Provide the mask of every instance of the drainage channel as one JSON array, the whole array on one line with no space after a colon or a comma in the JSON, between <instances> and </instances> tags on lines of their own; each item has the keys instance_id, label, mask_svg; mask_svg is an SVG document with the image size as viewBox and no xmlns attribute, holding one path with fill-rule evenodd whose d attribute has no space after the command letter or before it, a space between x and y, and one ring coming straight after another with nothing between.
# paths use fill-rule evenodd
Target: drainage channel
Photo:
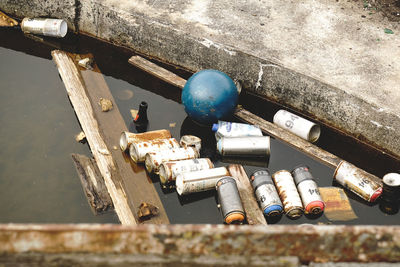
<instances>
[{"instance_id":1,"label":"drainage channel","mask_svg":"<svg viewBox=\"0 0 400 267\"><path fill-rule=\"evenodd\" d=\"M188 118L180 101L181 90L165 83L128 64L128 59L133 52L106 44L85 36L71 36L61 42L50 38L46 39L47 45L36 39L29 38L14 30L2 29L0 33L0 47L2 86L1 95L1 120L4 126L1 132L2 156L0 180L2 185L0 194L2 202L11 204L1 206L1 222L35 222L72 223L87 222L118 223L116 216L112 213L95 216L91 215L69 153L80 153L90 155L87 145L78 144L73 138L80 130L79 126L52 61L50 53L54 48L80 53L92 53L107 82L127 126L134 131L132 122L131 109L137 109L142 101L146 101L148 105L149 130L168 129L174 137L179 138L183 135L190 134L198 136L203 140L202 156L211 158L216 167L225 166L232 162L223 162L215 152L215 138L210 129L198 125ZM154 185L168 215L170 222L187 224L222 223L223 219L217 207L216 193L212 191L179 197L173 188L162 187L157 176L149 176L150 180ZM389 172L399 172L399 162L389 156L322 125L322 133L317 145L330 152L379 177ZM353 219L346 221L329 219L324 215L317 217L304 216L294 221L284 216L276 217L267 221L271 224L340 224L363 225L396 225L400 219L397 207L387 207L382 201L372 204L368 203L346 190L354 215ZM320 187L340 186L332 182L334 170L325 166L302 153L277 140L271 139L271 156L268 163L256 164L261 166L251 166L255 163L235 162L244 165L248 177L254 172L267 166L272 173L284 169L291 170L300 163L309 166ZM243 91L239 103L252 112L270 121L280 106ZM165 66L187 79L191 74L182 70Z\"/></svg>"}]
</instances>

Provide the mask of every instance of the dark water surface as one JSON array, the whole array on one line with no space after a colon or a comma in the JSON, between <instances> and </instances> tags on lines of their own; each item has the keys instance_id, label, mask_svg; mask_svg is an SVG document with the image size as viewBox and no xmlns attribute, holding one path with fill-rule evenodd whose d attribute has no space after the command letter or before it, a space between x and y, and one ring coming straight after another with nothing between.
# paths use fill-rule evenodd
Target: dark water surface
<instances>
[{"instance_id":1,"label":"dark water surface","mask_svg":"<svg viewBox=\"0 0 400 267\"><path fill-rule=\"evenodd\" d=\"M128 127L131 121L130 109L137 109L142 100L148 103L149 130L166 128L170 130L173 136L178 139L182 134L198 134L203 140L203 156L211 156L217 167L229 164L220 161L214 152L215 141L211 132L195 124L188 119L180 102L180 90L166 84L131 66L126 61L133 54L126 50L114 48L108 45L86 37L71 36L65 40L48 39L53 48L27 38L17 31L0 29L0 123L0 154L0 223L16 222L25 223L118 223L118 219L113 212L98 216L93 215L87 202L70 156L71 152L90 155L88 146L76 142L74 137L81 130L55 66L51 59L50 51L56 47L80 53L92 52L104 76ZM347 137L337 134L327 127L322 127L322 136L317 145L380 177L386 173L399 170L399 162L386 155L364 146ZM158 181L154 184L167 211L171 223L221 223L222 219L216 205L215 192L200 193L179 198L175 190L162 189ZM290 169L299 164L308 164L319 186L332 186L333 170L278 141L272 140L269 168L272 173L282 169ZM319 223L396 225L400 220L400 214L388 215L381 211L378 203L371 205L366 203L353 194L346 191L358 219L346 222L330 222L323 216L312 219L304 216L297 220L290 220L285 216L271 223L286 224ZM243 93L240 101L245 107L269 120L280 107L274 104L262 102L257 97ZM244 166L248 175L261 167ZM180 75L187 78L190 74L174 69Z\"/></svg>"}]
</instances>

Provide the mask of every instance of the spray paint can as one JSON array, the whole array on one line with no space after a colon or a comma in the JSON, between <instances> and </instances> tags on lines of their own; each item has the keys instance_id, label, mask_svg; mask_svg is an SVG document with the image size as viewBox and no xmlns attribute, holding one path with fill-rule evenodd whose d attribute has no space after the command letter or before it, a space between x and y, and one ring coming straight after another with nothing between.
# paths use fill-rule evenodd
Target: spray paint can
<instances>
[{"instance_id":1,"label":"spray paint can","mask_svg":"<svg viewBox=\"0 0 400 267\"><path fill-rule=\"evenodd\" d=\"M283 210L283 206L275 187L271 176L269 170L260 170L254 172L250 177L251 182L252 186L255 191L256 198L261 208L266 216L275 216L281 214Z\"/></svg>"},{"instance_id":2,"label":"spray paint can","mask_svg":"<svg viewBox=\"0 0 400 267\"><path fill-rule=\"evenodd\" d=\"M245 213L243 208L238 190L235 179L229 176L227 176L218 180L216 184L216 188L218 196L218 200L219 204L224 220L225 224L242 224L245 219Z\"/></svg>"},{"instance_id":3,"label":"spray paint can","mask_svg":"<svg viewBox=\"0 0 400 267\"><path fill-rule=\"evenodd\" d=\"M298 166L292 170L292 174L303 204L304 208L306 214L317 214L322 213L325 207L325 204L322 199L317 185L312 175L309 170L309 167L305 166Z\"/></svg>"},{"instance_id":4,"label":"spray paint can","mask_svg":"<svg viewBox=\"0 0 400 267\"><path fill-rule=\"evenodd\" d=\"M160 166L163 162L170 161L178 160L191 159L199 157L199 153L198 152L195 148L191 147L183 148L184 147L180 147L178 148L173 148L155 152L150 152L146 154L145 159L145 165L148 172L153 172L157 174L159 172Z\"/></svg>"},{"instance_id":5,"label":"spray paint can","mask_svg":"<svg viewBox=\"0 0 400 267\"><path fill-rule=\"evenodd\" d=\"M274 124L276 124L281 127L306 140L310 142L316 142L320 135L320 126L310 121L300 117L294 114L284 110L280 110L274 115L273 120Z\"/></svg>"},{"instance_id":6,"label":"spray paint can","mask_svg":"<svg viewBox=\"0 0 400 267\"><path fill-rule=\"evenodd\" d=\"M215 134L216 140L218 140L222 137L233 137L254 136L263 136L261 129L257 126L249 124L239 123L232 122L218 121L218 123L212 125L212 131L216 133Z\"/></svg>"},{"instance_id":7,"label":"spray paint can","mask_svg":"<svg viewBox=\"0 0 400 267\"><path fill-rule=\"evenodd\" d=\"M209 158L201 158L197 159L192 159L176 161L170 161L162 163L160 167L159 175L161 183L165 184L176 180L176 178L179 174L187 172L191 172L208 169L214 168L214 165Z\"/></svg>"},{"instance_id":8,"label":"spray paint can","mask_svg":"<svg viewBox=\"0 0 400 267\"><path fill-rule=\"evenodd\" d=\"M193 147L198 151L200 151L201 147L201 140L199 137L192 135L183 135L180 140L180 143L182 147Z\"/></svg>"},{"instance_id":9,"label":"spray paint can","mask_svg":"<svg viewBox=\"0 0 400 267\"><path fill-rule=\"evenodd\" d=\"M221 178L225 176L229 176L230 174L226 167L220 167L219 168L215 168L202 170L193 172L187 172L180 174L176 177L176 189L178 194L181 195L210 190L214 189L217 181Z\"/></svg>"},{"instance_id":10,"label":"spray paint can","mask_svg":"<svg viewBox=\"0 0 400 267\"><path fill-rule=\"evenodd\" d=\"M222 137L217 143L217 152L223 156L246 156L253 157L257 156L264 157L269 157L270 153L270 136L259 136L255 137Z\"/></svg>"},{"instance_id":11,"label":"spray paint can","mask_svg":"<svg viewBox=\"0 0 400 267\"><path fill-rule=\"evenodd\" d=\"M169 130L161 129L163 130L147 131L149 132L139 133L133 133L125 131L121 133L120 140L119 144L122 151L126 151L129 147L132 142L146 141L158 139L167 139L172 137L170 132Z\"/></svg>"},{"instance_id":12,"label":"spray paint can","mask_svg":"<svg viewBox=\"0 0 400 267\"><path fill-rule=\"evenodd\" d=\"M65 20L61 19L38 18L24 18L21 23L21 28L24 33L40 34L41 35L55 37L63 37L67 34L68 26Z\"/></svg>"},{"instance_id":13,"label":"spray paint can","mask_svg":"<svg viewBox=\"0 0 400 267\"><path fill-rule=\"evenodd\" d=\"M279 196L283 204L286 215L291 218L295 219L300 217L303 213L303 208L301 200L292 176L290 172L286 170L281 170L274 173L272 177L276 186Z\"/></svg>"},{"instance_id":14,"label":"spray paint can","mask_svg":"<svg viewBox=\"0 0 400 267\"><path fill-rule=\"evenodd\" d=\"M132 142L132 143L129 148L129 151L131 159L135 162L142 162L145 160L145 156L147 153L160 151L173 148L179 148L180 146L178 142L175 138L170 138L168 139L158 139L146 141Z\"/></svg>"},{"instance_id":15,"label":"spray paint can","mask_svg":"<svg viewBox=\"0 0 400 267\"><path fill-rule=\"evenodd\" d=\"M148 125L148 121L147 112L148 106L147 102L143 101L142 101L139 106L139 109L137 114L133 121L134 124L137 131L139 132L143 132L147 130Z\"/></svg>"},{"instance_id":16,"label":"spray paint can","mask_svg":"<svg viewBox=\"0 0 400 267\"><path fill-rule=\"evenodd\" d=\"M341 161L335 171L333 178L340 184L365 200L369 202L374 202L382 193L382 185L377 181L380 179L368 173L345 161Z\"/></svg>"},{"instance_id":17,"label":"spray paint can","mask_svg":"<svg viewBox=\"0 0 400 267\"><path fill-rule=\"evenodd\" d=\"M382 196L386 201L391 202L398 202L400 199L400 174L396 173L389 173L385 175L384 176L382 180L383 182L383 192Z\"/></svg>"}]
</instances>

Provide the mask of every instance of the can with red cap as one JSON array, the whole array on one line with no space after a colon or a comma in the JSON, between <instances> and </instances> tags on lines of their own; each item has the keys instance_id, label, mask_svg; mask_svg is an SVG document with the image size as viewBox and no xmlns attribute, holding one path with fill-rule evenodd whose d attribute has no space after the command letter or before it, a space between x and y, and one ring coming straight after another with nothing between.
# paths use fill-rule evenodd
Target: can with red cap
<instances>
[{"instance_id":1,"label":"can with red cap","mask_svg":"<svg viewBox=\"0 0 400 267\"><path fill-rule=\"evenodd\" d=\"M302 166L295 167L291 172L293 177L304 206L306 214L318 214L324 211L325 205L322 199L317 185L310 171L308 166L300 165Z\"/></svg>"},{"instance_id":2,"label":"can with red cap","mask_svg":"<svg viewBox=\"0 0 400 267\"><path fill-rule=\"evenodd\" d=\"M368 173L345 161L341 161L335 171L334 175L334 179L340 184L365 200L369 202L374 202L382 193L382 182L376 177Z\"/></svg>"}]
</instances>

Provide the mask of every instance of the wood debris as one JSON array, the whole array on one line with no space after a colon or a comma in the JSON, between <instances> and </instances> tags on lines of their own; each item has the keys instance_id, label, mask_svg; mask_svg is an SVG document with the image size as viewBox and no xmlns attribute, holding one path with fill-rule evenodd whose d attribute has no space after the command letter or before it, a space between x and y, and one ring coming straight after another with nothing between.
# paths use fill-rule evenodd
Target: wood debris
<instances>
[{"instance_id":1,"label":"wood debris","mask_svg":"<svg viewBox=\"0 0 400 267\"><path fill-rule=\"evenodd\" d=\"M154 216L157 216L159 213L159 209L155 206L151 204L144 202L143 201L139 207L137 214L140 220L142 221L147 220Z\"/></svg>"},{"instance_id":2,"label":"wood debris","mask_svg":"<svg viewBox=\"0 0 400 267\"><path fill-rule=\"evenodd\" d=\"M86 143L86 136L84 132L82 130L80 133L75 136L75 140L78 142L82 143Z\"/></svg>"},{"instance_id":3,"label":"wood debris","mask_svg":"<svg viewBox=\"0 0 400 267\"><path fill-rule=\"evenodd\" d=\"M106 112L112 109L113 108L113 104L112 104L111 100L104 98L100 98L100 102L99 103L101 106L102 111L105 112Z\"/></svg>"}]
</instances>

